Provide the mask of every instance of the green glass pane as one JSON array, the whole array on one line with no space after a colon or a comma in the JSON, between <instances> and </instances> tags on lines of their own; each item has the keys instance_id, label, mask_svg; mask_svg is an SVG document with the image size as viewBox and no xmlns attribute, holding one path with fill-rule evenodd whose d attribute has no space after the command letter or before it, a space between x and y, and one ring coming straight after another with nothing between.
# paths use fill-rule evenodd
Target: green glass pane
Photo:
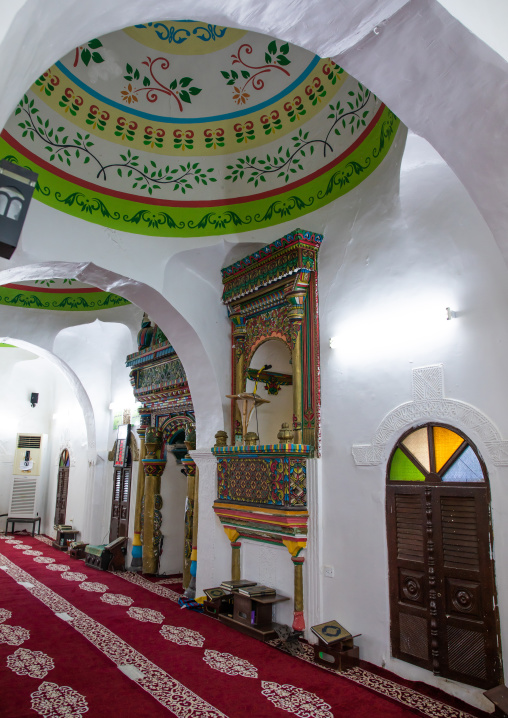
<instances>
[{"instance_id":1,"label":"green glass pane","mask_svg":"<svg viewBox=\"0 0 508 718\"><path fill-rule=\"evenodd\" d=\"M413 464L401 450L400 448L397 448L393 457L390 468L390 480L397 481L424 481L426 476Z\"/></svg>"}]
</instances>

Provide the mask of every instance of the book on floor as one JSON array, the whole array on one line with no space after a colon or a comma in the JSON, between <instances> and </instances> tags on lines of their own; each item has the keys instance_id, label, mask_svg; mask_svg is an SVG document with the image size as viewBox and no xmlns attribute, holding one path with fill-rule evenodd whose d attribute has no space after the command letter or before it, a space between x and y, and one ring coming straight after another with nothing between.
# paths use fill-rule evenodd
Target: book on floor
<instances>
[{"instance_id":1,"label":"book on floor","mask_svg":"<svg viewBox=\"0 0 508 718\"><path fill-rule=\"evenodd\" d=\"M347 639L352 638L352 635L340 624L337 621L333 620L315 626L311 626L311 629L316 636L328 645Z\"/></svg>"}]
</instances>

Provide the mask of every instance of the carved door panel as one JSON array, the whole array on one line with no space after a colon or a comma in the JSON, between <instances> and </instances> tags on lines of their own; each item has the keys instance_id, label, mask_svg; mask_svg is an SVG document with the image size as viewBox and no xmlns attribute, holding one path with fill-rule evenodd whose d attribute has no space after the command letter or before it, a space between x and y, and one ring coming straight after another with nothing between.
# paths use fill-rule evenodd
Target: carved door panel
<instances>
[{"instance_id":1,"label":"carved door panel","mask_svg":"<svg viewBox=\"0 0 508 718\"><path fill-rule=\"evenodd\" d=\"M490 556L490 544L487 488L461 488L437 486L432 489L433 497L433 515L435 515L436 560L439 579L437 599L440 655L443 676L487 688L498 684L500 672L498 656L496 617L493 606L494 578Z\"/></svg>"},{"instance_id":2,"label":"carved door panel","mask_svg":"<svg viewBox=\"0 0 508 718\"><path fill-rule=\"evenodd\" d=\"M112 541L119 537L128 535L129 508L130 498L131 474L131 466L123 468L116 468L114 471L112 504L109 541Z\"/></svg>"},{"instance_id":3,"label":"carved door panel","mask_svg":"<svg viewBox=\"0 0 508 718\"><path fill-rule=\"evenodd\" d=\"M57 487L55 509L54 526L66 523L65 522L68 491L69 475L69 470L70 460L68 451L64 450L60 457L58 472Z\"/></svg>"},{"instance_id":4,"label":"carved door panel","mask_svg":"<svg viewBox=\"0 0 508 718\"><path fill-rule=\"evenodd\" d=\"M391 632L392 651L394 656L428 669L432 670L430 623L430 610L427 565L426 516L425 496L421 486L388 486L387 507L388 538L390 547L390 601L392 609Z\"/></svg>"},{"instance_id":5,"label":"carved door panel","mask_svg":"<svg viewBox=\"0 0 508 718\"><path fill-rule=\"evenodd\" d=\"M454 428L443 425L431 424L410 431L400 438L390 457L387 479L387 530L390 580L391 640L393 656L433 671L437 675L484 688L497 686L502 680L494 569L491 550L490 503L486 469L471 442Z\"/></svg>"}]
</instances>

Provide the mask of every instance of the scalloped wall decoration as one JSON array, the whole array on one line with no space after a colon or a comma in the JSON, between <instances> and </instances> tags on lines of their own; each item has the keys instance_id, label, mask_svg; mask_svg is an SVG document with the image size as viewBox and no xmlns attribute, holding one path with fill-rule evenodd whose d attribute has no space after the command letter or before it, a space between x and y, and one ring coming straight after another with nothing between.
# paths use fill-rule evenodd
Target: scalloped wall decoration
<instances>
[{"instance_id":1,"label":"scalloped wall decoration","mask_svg":"<svg viewBox=\"0 0 508 718\"><path fill-rule=\"evenodd\" d=\"M357 466L380 465L386 460L396 438L409 428L421 422L440 421L452 424L480 442L493 464L501 466L508 465L508 441L504 440L491 420L476 408L464 402L444 398L444 373L442 364L425 367L412 369L413 401L402 404L387 414L378 426L371 444L353 444L352 453Z\"/></svg>"}]
</instances>

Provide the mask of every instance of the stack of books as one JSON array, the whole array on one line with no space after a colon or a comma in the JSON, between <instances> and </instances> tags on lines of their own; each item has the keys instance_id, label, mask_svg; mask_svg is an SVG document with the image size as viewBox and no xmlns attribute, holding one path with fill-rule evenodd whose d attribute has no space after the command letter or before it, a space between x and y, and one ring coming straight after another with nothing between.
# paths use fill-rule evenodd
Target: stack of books
<instances>
[{"instance_id":1,"label":"stack of books","mask_svg":"<svg viewBox=\"0 0 508 718\"><path fill-rule=\"evenodd\" d=\"M227 590L232 591L245 587L255 586L257 582L248 580L242 579L244 580L229 580L221 582L221 587Z\"/></svg>"},{"instance_id":2,"label":"stack of books","mask_svg":"<svg viewBox=\"0 0 508 718\"><path fill-rule=\"evenodd\" d=\"M247 596L251 598L256 598L267 597L276 595L276 589L263 585L255 585L239 588L239 594Z\"/></svg>"},{"instance_id":3,"label":"stack of books","mask_svg":"<svg viewBox=\"0 0 508 718\"><path fill-rule=\"evenodd\" d=\"M58 531L68 531L73 530L72 526L71 525L63 524L58 524L60 525L56 525L55 528Z\"/></svg>"}]
</instances>

